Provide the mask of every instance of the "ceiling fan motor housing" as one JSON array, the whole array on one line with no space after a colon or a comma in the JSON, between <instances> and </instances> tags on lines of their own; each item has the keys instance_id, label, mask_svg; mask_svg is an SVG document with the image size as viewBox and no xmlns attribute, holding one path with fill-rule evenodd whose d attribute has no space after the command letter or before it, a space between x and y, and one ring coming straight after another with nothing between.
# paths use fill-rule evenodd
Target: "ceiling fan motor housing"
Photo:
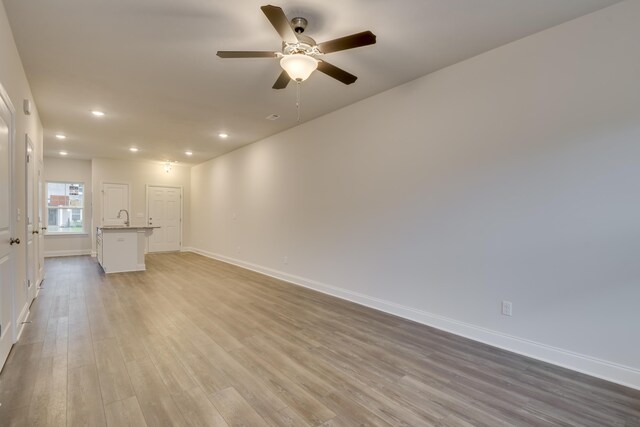
<instances>
[{"instance_id":1,"label":"ceiling fan motor housing","mask_svg":"<svg viewBox=\"0 0 640 427\"><path fill-rule=\"evenodd\" d=\"M283 42L282 54L287 55L300 53L308 55L320 55L322 54L319 50L315 41L316 40L304 35L300 34L297 36L299 40L295 43L291 43Z\"/></svg>"}]
</instances>

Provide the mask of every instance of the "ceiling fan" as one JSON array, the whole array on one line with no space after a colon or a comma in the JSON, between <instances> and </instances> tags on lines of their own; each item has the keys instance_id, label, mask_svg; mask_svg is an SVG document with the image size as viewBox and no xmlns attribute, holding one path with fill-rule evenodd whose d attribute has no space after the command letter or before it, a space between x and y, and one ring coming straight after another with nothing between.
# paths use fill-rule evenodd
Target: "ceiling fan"
<instances>
[{"instance_id":1,"label":"ceiling fan","mask_svg":"<svg viewBox=\"0 0 640 427\"><path fill-rule=\"evenodd\" d=\"M307 19L300 17L296 17L289 21L281 8L276 6L268 5L260 7L261 9L283 40L281 51L218 51L217 55L222 58L280 58L280 63L283 70L273 86L274 89L285 89L291 79L300 82L306 80L315 69L348 85L354 83L358 77L317 57L330 53L375 44L376 36L370 31L366 31L321 43L317 43L311 38L303 34L307 24Z\"/></svg>"}]
</instances>

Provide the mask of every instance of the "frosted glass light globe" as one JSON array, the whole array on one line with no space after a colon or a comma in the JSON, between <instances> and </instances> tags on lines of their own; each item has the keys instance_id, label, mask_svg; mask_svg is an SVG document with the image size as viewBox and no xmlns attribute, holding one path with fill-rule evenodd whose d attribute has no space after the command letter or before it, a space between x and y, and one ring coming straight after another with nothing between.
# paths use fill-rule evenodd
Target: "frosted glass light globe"
<instances>
[{"instance_id":1,"label":"frosted glass light globe","mask_svg":"<svg viewBox=\"0 0 640 427\"><path fill-rule=\"evenodd\" d=\"M281 67L286 71L290 78L298 82L306 80L317 67L318 61L313 57L303 54L293 54L291 55L287 55L282 58L280 62Z\"/></svg>"}]
</instances>

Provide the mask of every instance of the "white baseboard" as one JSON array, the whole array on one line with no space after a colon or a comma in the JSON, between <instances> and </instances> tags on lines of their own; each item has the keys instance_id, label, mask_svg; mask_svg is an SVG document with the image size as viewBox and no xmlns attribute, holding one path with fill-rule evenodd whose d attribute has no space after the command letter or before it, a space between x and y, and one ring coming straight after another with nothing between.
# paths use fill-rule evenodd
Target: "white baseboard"
<instances>
[{"instance_id":1,"label":"white baseboard","mask_svg":"<svg viewBox=\"0 0 640 427\"><path fill-rule=\"evenodd\" d=\"M73 250L51 251L46 251L44 252L44 256L45 258L56 257L73 256L90 255L92 250L86 249L83 250Z\"/></svg>"},{"instance_id":2,"label":"white baseboard","mask_svg":"<svg viewBox=\"0 0 640 427\"><path fill-rule=\"evenodd\" d=\"M146 271L146 269L145 265L139 265L135 268L137 269L129 270L121 270L105 271L103 266L103 272L104 270L105 274L124 273L133 272Z\"/></svg>"},{"instance_id":3,"label":"white baseboard","mask_svg":"<svg viewBox=\"0 0 640 427\"><path fill-rule=\"evenodd\" d=\"M24 322L28 319L30 303L26 303L28 304L25 304L20 314L17 319L16 326L16 342L19 340L25 326Z\"/></svg>"},{"instance_id":4,"label":"white baseboard","mask_svg":"<svg viewBox=\"0 0 640 427\"><path fill-rule=\"evenodd\" d=\"M232 258L191 247L186 247L182 250L195 253L257 272L297 285L308 288L346 300L420 323L499 348L549 363L629 387L640 390L640 370L626 366L577 353L545 344L521 338L420 310L351 291Z\"/></svg>"}]
</instances>

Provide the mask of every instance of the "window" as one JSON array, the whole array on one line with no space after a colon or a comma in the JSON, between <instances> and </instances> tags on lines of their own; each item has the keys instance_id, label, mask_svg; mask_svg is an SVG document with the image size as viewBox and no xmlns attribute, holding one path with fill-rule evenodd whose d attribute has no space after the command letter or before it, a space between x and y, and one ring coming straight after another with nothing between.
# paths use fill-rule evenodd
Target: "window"
<instances>
[{"instance_id":1,"label":"window","mask_svg":"<svg viewBox=\"0 0 640 427\"><path fill-rule=\"evenodd\" d=\"M47 234L66 233L84 233L84 184L80 183L71 183L47 182L47 207L48 211L47 220Z\"/></svg>"}]
</instances>

